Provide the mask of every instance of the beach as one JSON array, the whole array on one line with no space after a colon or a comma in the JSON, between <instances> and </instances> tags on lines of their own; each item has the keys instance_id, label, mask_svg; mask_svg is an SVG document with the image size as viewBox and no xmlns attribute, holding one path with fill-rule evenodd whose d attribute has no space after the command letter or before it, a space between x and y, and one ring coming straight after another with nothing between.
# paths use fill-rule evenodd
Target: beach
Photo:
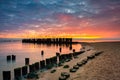
<instances>
[{"instance_id":1,"label":"beach","mask_svg":"<svg viewBox=\"0 0 120 80\"><path fill-rule=\"evenodd\" d=\"M0 0L0 80L120 80L120 0Z\"/></svg>"},{"instance_id":2,"label":"beach","mask_svg":"<svg viewBox=\"0 0 120 80\"><path fill-rule=\"evenodd\" d=\"M73 59L69 62L65 62L64 65L69 65L69 68L63 68L63 66L59 67L55 67L51 69L43 72L39 72L39 79L37 80L59 80L59 76L61 75L61 72L66 72L70 74L70 77L66 80L120 80L120 75L119 77L120 71L120 59L119 61L120 57L120 42L99 42L95 43L84 43L81 45L85 47L85 52L79 55L78 58ZM87 63L86 64L80 67L79 68L76 72L72 73L69 71L70 69L71 68L79 62L83 60L84 59L85 59L92 54L96 52L98 52L99 51L104 51L103 53L98 56L97 55L94 59L87 61ZM51 70L52 70L54 69L57 71L53 73L51 73Z\"/></svg>"}]
</instances>

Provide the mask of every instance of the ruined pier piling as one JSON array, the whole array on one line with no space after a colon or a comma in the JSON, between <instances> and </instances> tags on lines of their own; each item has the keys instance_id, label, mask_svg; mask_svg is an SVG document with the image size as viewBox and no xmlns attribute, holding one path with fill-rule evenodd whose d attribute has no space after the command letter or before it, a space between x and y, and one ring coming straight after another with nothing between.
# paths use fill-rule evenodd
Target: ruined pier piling
<instances>
[{"instance_id":1,"label":"ruined pier piling","mask_svg":"<svg viewBox=\"0 0 120 80\"><path fill-rule=\"evenodd\" d=\"M29 65L29 61L30 63L29 59L30 58L25 58L25 65Z\"/></svg>"},{"instance_id":2,"label":"ruined pier piling","mask_svg":"<svg viewBox=\"0 0 120 80\"><path fill-rule=\"evenodd\" d=\"M23 66L22 69L22 74L23 76L27 74L28 74L28 66Z\"/></svg>"},{"instance_id":3,"label":"ruined pier piling","mask_svg":"<svg viewBox=\"0 0 120 80\"><path fill-rule=\"evenodd\" d=\"M3 71L3 80L11 80L11 71Z\"/></svg>"},{"instance_id":4,"label":"ruined pier piling","mask_svg":"<svg viewBox=\"0 0 120 80\"><path fill-rule=\"evenodd\" d=\"M31 39L22 39L22 42L25 43L43 43L48 44L52 43L57 44L70 43L72 43L72 38L39 38L37 39L33 38Z\"/></svg>"},{"instance_id":5,"label":"ruined pier piling","mask_svg":"<svg viewBox=\"0 0 120 80\"><path fill-rule=\"evenodd\" d=\"M22 75L22 69L20 68L15 68L14 71L14 75L15 79L17 79L21 77Z\"/></svg>"},{"instance_id":6,"label":"ruined pier piling","mask_svg":"<svg viewBox=\"0 0 120 80\"><path fill-rule=\"evenodd\" d=\"M10 60L15 61L16 59L16 55L8 55L6 56L7 60L8 61L12 61Z\"/></svg>"}]
</instances>

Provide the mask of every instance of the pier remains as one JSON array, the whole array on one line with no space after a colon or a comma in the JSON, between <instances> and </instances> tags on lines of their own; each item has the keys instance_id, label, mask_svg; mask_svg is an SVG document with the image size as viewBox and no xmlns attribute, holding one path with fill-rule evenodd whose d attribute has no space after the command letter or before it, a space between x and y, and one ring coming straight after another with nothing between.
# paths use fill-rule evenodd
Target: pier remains
<instances>
[{"instance_id":1,"label":"pier remains","mask_svg":"<svg viewBox=\"0 0 120 80\"><path fill-rule=\"evenodd\" d=\"M34 39L22 39L22 42L25 43L38 43L45 44L43 43L48 44L52 44L50 43L57 44L64 44L68 43L68 44L72 43L72 38L36 38L38 39L32 38Z\"/></svg>"}]
</instances>

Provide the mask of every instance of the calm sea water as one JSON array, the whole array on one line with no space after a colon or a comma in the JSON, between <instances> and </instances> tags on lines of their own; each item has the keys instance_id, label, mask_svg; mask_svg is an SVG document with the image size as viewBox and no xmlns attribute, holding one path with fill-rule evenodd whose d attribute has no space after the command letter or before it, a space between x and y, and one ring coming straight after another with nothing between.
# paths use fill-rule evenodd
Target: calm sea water
<instances>
[{"instance_id":1,"label":"calm sea water","mask_svg":"<svg viewBox=\"0 0 120 80\"><path fill-rule=\"evenodd\" d=\"M12 76L13 76L13 72L14 68L16 68L21 67L25 65L25 58L30 58L30 64L34 63L47 58L51 57L56 55L56 52L59 52L59 49L61 46L62 50L61 54L64 54L72 52L73 51L69 49L69 45L51 45L35 44L23 43L20 41L0 41L0 80L3 80L2 77L3 79L2 75L2 71L8 71L8 70L12 71ZM12 55L12 54L16 55L16 61L9 61L9 63L6 59L7 54L8 55ZM76 50L76 51L80 51L81 45L79 44L72 44L72 48ZM44 56L41 56L41 50L44 50ZM11 78L13 79L13 77Z\"/></svg>"}]
</instances>

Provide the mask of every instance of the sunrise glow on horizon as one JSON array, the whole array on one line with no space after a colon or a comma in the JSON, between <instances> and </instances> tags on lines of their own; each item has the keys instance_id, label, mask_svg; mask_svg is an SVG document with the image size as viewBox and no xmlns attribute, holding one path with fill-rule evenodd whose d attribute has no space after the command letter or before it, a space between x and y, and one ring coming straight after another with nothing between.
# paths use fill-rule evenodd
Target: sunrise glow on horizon
<instances>
[{"instance_id":1,"label":"sunrise glow on horizon","mask_svg":"<svg viewBox=\"0 0 120 80\"><path fill-rule=\"evenodd\" d=\"M116 38L120 39L120 1L118 0L19 0L21 1L13 0L1 0L0 3L0 38L58 38L73 38L90 39L94 39L111 38L116 39Z\"/></svg>"}]
</instances>

